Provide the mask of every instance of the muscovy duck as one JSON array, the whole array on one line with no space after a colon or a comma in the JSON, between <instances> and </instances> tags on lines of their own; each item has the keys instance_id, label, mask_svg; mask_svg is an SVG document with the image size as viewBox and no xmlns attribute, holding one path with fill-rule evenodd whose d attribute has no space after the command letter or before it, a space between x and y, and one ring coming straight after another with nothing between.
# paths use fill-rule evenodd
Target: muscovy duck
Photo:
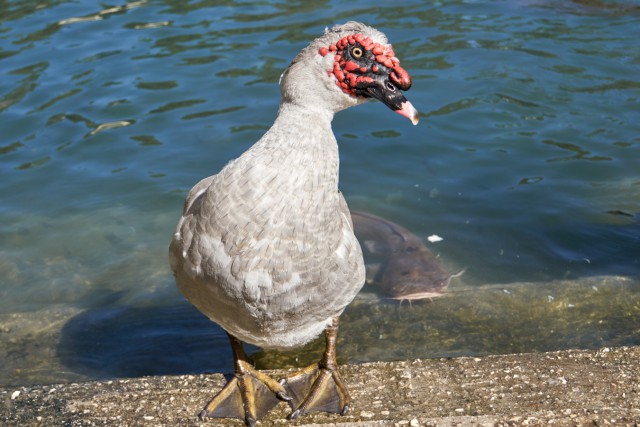
<instances>
[{"instance_id":1,"label":"muscovy duck","mask_svg":"<svg viewBox=\"0 0 640 427\"><path fill-rule=\"evenodd\" d=\"M338 186L339 159L337 143L330 124L335 113L371 99L378 100L417 125L419 114L401 92L411 87L411 77L400 65L385 35L376 29L357 22L348 22L326 31L295 57L280 79L282 101L274 124L254 145L218 173L197 183L189 193L169 249L169 258L179 289L194 306L228 333L234 359L234 376L200 413L199 417L230 417L242 419L247 426L252 426L280 401L287 401L292 408L291 419L318 410L346 414L351 398L337 370L336 343L339 316L365 283L365 268L361 249L354 235L350 212ZM286 349L301 346L325 331L326 351L319 362L277 381L252 367L243 350L243 341L266 349Z\"/></svg>"}]
</instances>

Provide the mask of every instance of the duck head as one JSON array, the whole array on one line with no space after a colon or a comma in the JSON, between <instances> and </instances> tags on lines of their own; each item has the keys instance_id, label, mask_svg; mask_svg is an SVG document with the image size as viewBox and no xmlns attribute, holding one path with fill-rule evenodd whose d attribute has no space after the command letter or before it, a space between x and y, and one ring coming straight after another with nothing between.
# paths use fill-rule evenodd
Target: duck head
<instances>
[{"instance_id":1,"label":"duck head","mask_svg":"<svg viewBox=\"0 0 640 427\"><path fill-rule=\"evenodd\" d=\"M391 45L379 43L361 33L356 33L343 37L334 44L319 49L318 53L323 56L327 56L332 52L333 66L328 72L329 76L333 76L336 83L344 93L357 97L372 97L382 102L392 110L410 119L415 126L419 120L419 114L412 105L404 96L402 92L411 89L411 76L401 67L398 59L395 55Z\"/></svg>"},{"instance_id":2,"label":"duck head","mask_svg":"<svg viewBox=\"0 0 640 427\"><path fill-rule=\"evenodd\" d=\"M281 78L281 83L283 98L291 97L293 93L304 92L308 101L317 97L294 87L289 82L296 80L308 79L311 75L324 82L323 92L326 98L330 98L336 111L376 98L395 112L409 119L415 126L419 120L419 113L405 97L403 93L411 88L411 78L407 71L403 69L385 35L378 30L360 23L352 21L325 31L324 35L315 40L295 58Z\"/></svg>"}]
</instances>

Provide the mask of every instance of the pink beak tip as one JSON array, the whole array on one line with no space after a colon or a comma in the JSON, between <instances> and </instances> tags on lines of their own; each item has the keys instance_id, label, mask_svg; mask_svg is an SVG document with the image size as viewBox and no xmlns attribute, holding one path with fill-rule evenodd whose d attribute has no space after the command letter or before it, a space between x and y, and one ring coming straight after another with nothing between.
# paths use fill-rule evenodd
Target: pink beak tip
<instances>
[{"instance_id":1,"label":"pink beak tip","mask_svg":"<svg viewBox=\"0 0 640 427\"><path fill-rule=\"evenodd\" d=\"M419 123L419 113L408 100L401 105L402 108L395 112L407 118L411 121L414 126Z\"/></svg>"}]
</instances>

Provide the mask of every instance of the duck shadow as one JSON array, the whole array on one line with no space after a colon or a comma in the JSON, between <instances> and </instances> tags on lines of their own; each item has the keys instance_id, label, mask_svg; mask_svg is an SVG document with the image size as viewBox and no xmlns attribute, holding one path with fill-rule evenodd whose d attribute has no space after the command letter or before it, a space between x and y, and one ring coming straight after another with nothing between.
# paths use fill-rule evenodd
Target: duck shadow
<instances>
[{"instance_id":1,"label":"duck shadow","mask_svg":"<svg viewBox=\"0 0 640 427\"><path fill-rule=\"evenodd\" d=\"M183 302L168 306L137 307L117 306L87 310L71 318L63 328L56 351L62 365L76 373L95 379L165 375L195 374L206 372L232 372L233 365L227 336L223 329L205 317L187 302Z\"/></svg>"}]
</instances>

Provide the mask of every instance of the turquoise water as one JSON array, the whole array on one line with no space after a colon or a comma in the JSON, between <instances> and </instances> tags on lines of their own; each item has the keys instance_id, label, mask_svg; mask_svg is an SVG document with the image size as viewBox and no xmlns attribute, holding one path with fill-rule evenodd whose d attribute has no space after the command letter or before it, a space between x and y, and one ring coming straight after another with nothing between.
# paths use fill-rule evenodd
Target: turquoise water
<instances>
[{"instance_id":1,"label":"turquoise water","mask_svg":"<svg viewBox=\"0 0 640 427\"><path fill-rule=\"evenodd\" d=\"M369 2L159 1L118 2L100 5L87 1L2 2L0 16L0 313L38 313L53 307L87 310L66 329L98 324L95 346L130 349L141 368L124 374L138 374L230 369L224 335L197 316L176 291L166 259L167 247L187 190L201 178L214 173L257 140L273 121L279 100L278 77L294 55L326 27L354 18L384 30L415 83L407 96L423 116L417 127L375 102L339 114L333 121L341 152L341 187L352 209L368 211L398 222L421 237L436 234L445 239L432 247L452 270L466 268L465 286L574 279L603 275L639 276L640 270L640 106L639 2L604 1L517 1L377 2L374 8ZM164 335L176 353L147 371L157 349L145 347L145 337ZM78 342L58 352L68 372L81 372L87 364L68 354L83 354ZM202 356L202 336L220 360ZM0 376L6 382L28 381L13 371ZM121 326L108 327L114 317L136 329L133 335ZM64 381L69 375L55 372L41 378ZM123 374L108 368L97 376Z\"/></svg>"}]
</instances>

